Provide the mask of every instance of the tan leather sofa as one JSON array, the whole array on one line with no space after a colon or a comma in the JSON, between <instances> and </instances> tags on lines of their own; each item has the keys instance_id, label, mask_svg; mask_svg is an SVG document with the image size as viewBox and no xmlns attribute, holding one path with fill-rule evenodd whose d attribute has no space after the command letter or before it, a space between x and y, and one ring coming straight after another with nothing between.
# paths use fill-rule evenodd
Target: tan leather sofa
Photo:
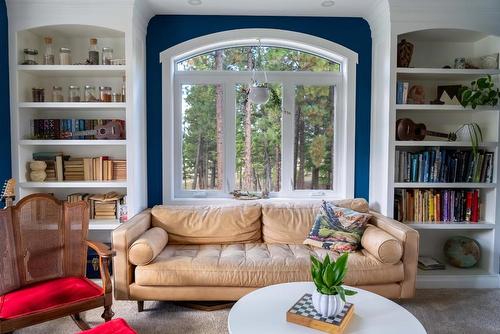
<instances>
[{"instance_id":1,"label":"tan leather sofa","mask_svg":"<svg viewBox=\"0 0 500 334\"><path fill-rule=\"evenodd\" d=\"M259 202L220 205L160 206L145 210L114 230L112 237L116 256L114 260L114 280L115 298L121 300L236 300L259 287L286 282L310 280L310 253L322 257L330 251L302 244L310 229L320 205L319 201L295 203L264 200ZM361 242L364 248L350 255L345 283L378 293L389 298L409 298L414 296L418 251L418 233L405 225L374 212L370 212L373 216ZM338 202L340 206L349 207L362 212L368 212L368 206L365 200L355 199Z\"/></svg>"}]
</instances>

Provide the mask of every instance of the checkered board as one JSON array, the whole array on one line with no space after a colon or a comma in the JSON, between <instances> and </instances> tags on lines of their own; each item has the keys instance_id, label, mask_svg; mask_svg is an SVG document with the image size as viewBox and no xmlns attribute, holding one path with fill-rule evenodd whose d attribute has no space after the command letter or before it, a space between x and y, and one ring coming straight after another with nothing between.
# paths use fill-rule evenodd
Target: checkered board
<instances>
[{"instance_id":1,"label":"checkered board","mask_svg":"<svg viewBox=\"0 0 500 334\"><path fill-rule=\"evenodd\" d=\"M343 321L346 317L351 308L353 308L353 304L349 303L345 303L343 310L339 314L334 317L327 318L320 315L314 308L312 302L312 294L306 294L287 312L289 313L303 317L313 320L319 321L330 325L337 326L341 326Z\"/></svg>"}]
</instances>

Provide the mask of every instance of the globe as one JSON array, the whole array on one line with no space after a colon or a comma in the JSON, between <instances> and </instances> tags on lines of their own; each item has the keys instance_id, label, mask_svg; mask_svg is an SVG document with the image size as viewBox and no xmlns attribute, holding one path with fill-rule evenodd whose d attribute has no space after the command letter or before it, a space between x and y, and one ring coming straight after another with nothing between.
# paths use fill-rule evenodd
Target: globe
<instances>
[{"instance_id":1,"label":"globe","mask_svg":"<svg viewBox=\"0 0 500 334\"><path fill-rule=\"evenodd\" d=\"M475 266L479 262L481 254L480 245L476 240L463 236L456 236L447 240L444 246L444 253L448 262L452 265L456 267L463 268L469 268Z\"/></svg>"}]
</instances>

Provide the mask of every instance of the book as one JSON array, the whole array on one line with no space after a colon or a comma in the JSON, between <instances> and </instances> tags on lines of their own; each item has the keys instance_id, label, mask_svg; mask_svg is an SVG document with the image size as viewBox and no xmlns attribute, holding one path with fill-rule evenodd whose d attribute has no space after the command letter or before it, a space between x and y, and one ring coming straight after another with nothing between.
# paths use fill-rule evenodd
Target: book
<instances>
[{"instance_id":1,"label":"book","mask_svg":"<svg viewBox=\"0 0 500 334\"><path fill-rule=\"evenodd\" d=\"M432 257L426 256L419 256L418 259L418 267L423 270L443 270L445 269L445 265L438 260Z\"/></svg>"}]
</instances>

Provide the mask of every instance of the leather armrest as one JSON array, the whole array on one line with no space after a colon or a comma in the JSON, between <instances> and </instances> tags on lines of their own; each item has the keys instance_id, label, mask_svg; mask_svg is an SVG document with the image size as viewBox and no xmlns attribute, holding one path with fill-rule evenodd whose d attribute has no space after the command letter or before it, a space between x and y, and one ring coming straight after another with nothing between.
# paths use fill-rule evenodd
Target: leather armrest
<instances>
[{"instance_id":1,"label":"leather armrest","mask_svg":"<svg viewBox=\"0 0 500 334\"><path fill-rule=\"evenodd\" d=\"M133 282L133 266L129 261L129 248L135 240L151 227L151 218L150 209L146 209L119 226L119 227L112 232L112 237L113 249L116 253L113 263L113 268L114 290L115 298L120 300L129 299L129 287Z\"/></svg>"},{"instance_id":2,"label":"leather armrest","mask_svg":"<svg viewBox=\"0 0 500 334\"><path fill-rule=\"evenodd\" d=\"M414 296L415 292L415 285L416 279L419 248L419 235L417 231L408 226L374 211L370 211L372 218L370 223L385 231L400 241L403 247L403 255L402 260L404 268L404 279L401 283L401 298L410 298Z\"/></svg>"}]
</instances>

